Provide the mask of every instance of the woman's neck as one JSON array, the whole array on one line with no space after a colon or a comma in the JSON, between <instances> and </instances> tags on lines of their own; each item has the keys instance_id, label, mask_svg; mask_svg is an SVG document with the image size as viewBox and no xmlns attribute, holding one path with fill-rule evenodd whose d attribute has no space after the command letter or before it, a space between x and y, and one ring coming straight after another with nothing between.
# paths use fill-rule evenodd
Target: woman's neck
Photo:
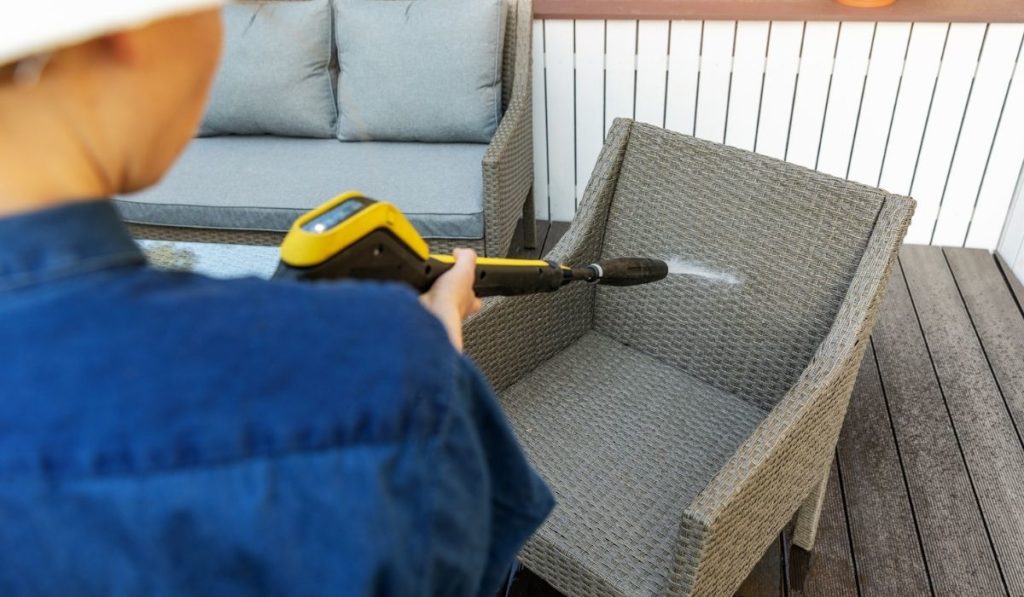
<instances>
[{"instance_id":1,"label":"woman's neck","mask_svg":"<svg viewBox=\"0 0 1024 597\"><path fill-rule=\"evenodd\" d=\"M0 138L0 217L48 208L59 204L108 196L115 191L108 176L103 170L93 148L83 141L83 136L77 133L80 127L40 88L27 89L0 87L0 128L4 133Z\"/></svg>"}]
</instances>

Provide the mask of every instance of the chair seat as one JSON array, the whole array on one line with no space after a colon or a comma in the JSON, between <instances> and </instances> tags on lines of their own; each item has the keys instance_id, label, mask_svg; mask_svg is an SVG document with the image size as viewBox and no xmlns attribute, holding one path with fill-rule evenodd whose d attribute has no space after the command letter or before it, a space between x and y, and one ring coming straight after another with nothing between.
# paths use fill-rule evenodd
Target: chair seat
<instances>
[{"instance_id":1,"label":"chair seat","mask_svg":"<svg viewBox=\"0 0 1024 597\"><path fill-rule=\"evenodd\" d=\"M661 594L669 572L681 514L767 413L738 398L701 382L675 368L593 331L501 393L501 401L530 459L555 492L558 505L523 553L529 566L530 552L559 554L559 558L542 557L544 562L569 559L578 567L574 570L546 571L553 576L587 575L592 583L613 583L612 591L624 594Z\"/></svg>"},{"instance_id":2,"label":"chair seat","mask_svg":"<svg viewBox=\"0 0 1024 597\"><path fill-rule=\"evenodd\" d=\"M125 220L145 224L206 228L285 231L300 214L345 191L358 190L374 198L385 199L398 205L421 234L428 238L481 239L484 233L482 163L487 144L344 142L332 139L227 136L195 139L162 181L144 192L116 199Z\"/></svg>"}]
</instances>

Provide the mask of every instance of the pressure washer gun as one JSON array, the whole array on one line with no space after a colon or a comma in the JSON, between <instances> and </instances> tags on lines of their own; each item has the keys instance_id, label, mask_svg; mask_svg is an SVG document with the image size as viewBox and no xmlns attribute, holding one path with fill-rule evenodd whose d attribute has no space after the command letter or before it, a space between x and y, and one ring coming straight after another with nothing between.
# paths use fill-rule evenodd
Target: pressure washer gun
<instances>
[{"instance_id":1,"label":"pressure washer gun","mask_svg":"<svg viewBox=\"0 0 1024 597\"><path fill-rule=\"evenodd\" d=\"M357 192L347 192L325 203L296 220L281 245L279 265L273 278L311 281L335 279L391 280L405 282L421 293L427 291L435 281L456 263L452 255L430 255L428 245L402 213L393 204L368 198ZM542 260L479 257L476 262L475 294L481 297L502 295L509 296L554 291L575 281L616 286L628 286L656 281L666 277L669 268L664 261L644 258L618 258L582 266L571 266Z\"/></svg>"}]
</instances>

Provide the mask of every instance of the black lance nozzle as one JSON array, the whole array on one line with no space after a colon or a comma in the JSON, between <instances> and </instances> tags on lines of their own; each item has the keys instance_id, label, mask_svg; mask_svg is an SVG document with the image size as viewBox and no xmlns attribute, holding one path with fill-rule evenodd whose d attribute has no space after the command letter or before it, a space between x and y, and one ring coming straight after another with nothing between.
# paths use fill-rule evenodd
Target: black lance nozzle
<instances>
[{"instance_id":1,"label":"black lance nozzle","mask_svg":"<svg viewBox=\"0 0 1024 597\"><path fill-rule=\"evenodd\" d=\"M665 278L668 274L668 264L661 260L649 258L616 258L603 261L586 266L572 268L572 280L580 280L592 283L614 286L632 286L657 281Z\"/></svg>"}]
</instances>

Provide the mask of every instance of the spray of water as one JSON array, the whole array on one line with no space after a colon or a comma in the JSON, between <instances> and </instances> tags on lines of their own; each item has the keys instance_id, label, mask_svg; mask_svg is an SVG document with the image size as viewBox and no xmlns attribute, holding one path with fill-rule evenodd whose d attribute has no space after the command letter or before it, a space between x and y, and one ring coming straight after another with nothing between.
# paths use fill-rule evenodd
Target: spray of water
<instances>
[{"instance_id":1,"label":"spray of water","mask_svg":"<svg viewBox=\"0 0 1024 597\"><path fill-rule=\"evenodd\" d=\"M732 285L737 285L741 283L740 278L732 273L720 271L716 270L698 262L684 259L677 257L673 257L665 260L669 268L669 274L674 275L683 275L697 277L701 278L713 283L718 283Z\"/></svg>"}]
</instances>

